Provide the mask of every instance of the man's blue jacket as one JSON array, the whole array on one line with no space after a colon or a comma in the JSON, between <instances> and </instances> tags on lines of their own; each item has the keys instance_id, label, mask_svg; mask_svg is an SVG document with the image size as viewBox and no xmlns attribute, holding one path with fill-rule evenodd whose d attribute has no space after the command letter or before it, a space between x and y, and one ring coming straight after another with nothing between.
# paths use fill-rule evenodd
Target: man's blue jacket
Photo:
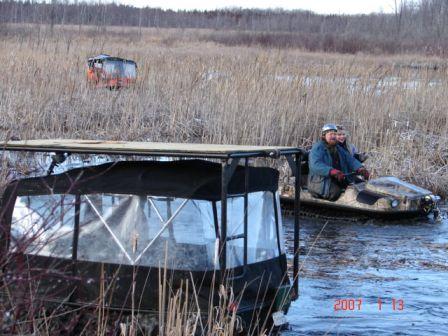
<instances>
[{"instance_id":1,"label":"man's blue jacket","mask_svg":"<svg viewBox=\"0 0 448 336\"><path fill-rule=\"evenodd\" d=\"M329 174L331 169L333 169L333 160L324 140L321 140L314 144L309 155L309 169L308 186L309 190L319 195L323 198L328 198L330 190L331 178ZM363 165L360 162L351 156L348 151L338 145L335 145L339 154L341 171L345 174L353 173ZM349 182L353 180L350 176L346 178Z\"/></svg>"}]
</instances>

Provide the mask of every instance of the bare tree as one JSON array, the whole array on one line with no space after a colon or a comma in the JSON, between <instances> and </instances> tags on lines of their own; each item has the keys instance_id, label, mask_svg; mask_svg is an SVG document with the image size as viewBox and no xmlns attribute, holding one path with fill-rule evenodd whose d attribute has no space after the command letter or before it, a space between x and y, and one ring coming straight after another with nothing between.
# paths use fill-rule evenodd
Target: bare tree
<instances>
[{"instance_id":1,"label":"bare tree","mask_svg":"<svg viewBox=\"0 0 448 336\"><path fill-rule=\"evenodd\" d=\"M309 11L263 10L253 10L237 8L208 11L174 11L148 7L140 8L112 3L98 3L73 0L53 0L49 3L24 0L0 0L0 23L25 23L48 24L51 31L56 24L77 24L80 33L82 25L92 25L103 31L108 25L123 26L137 26L141 35L143 27L210 28L218 30L212 34L202 34L203 38L208 38L220 43L244 43L268 45L279 47L295 47L313 50L324 50L338 52L355 52L361 50L366 52L381 51L388 53L403 51L421 52L423 50L448 55L448 0L394 0L394 13L390 14L381 13L366 15L319 15ZM220 34L219 30L231 30L239 33Z\"/></svg>"}]
</instances>

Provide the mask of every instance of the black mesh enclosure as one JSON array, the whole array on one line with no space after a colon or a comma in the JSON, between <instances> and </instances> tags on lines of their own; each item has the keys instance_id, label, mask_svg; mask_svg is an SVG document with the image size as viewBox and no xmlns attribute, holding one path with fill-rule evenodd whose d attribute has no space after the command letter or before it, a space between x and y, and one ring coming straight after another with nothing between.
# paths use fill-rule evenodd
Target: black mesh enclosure
<instances>
[{"instance_id":1,"label":"black mesh enclosure","mask_svg":"<svg viewBox=\"0 0 448 336\"><path fill-rule=\"evenodd\" d=\"M155 161L126 161L110 163L82 168L73 169L57 175L22 179L11 183L5 195L17 194L17 196L28 195L62 194L66 193L71 194L115 193L120 194L148 195L199 199L212 201L221 199L221 164L202 160L180 160L167 162ZM249 181L248 192L267 191L277 192L278 187L279 171L265 167L249 167ZM235 171L230 182L228 190L228 195L244 193L245 171L244 166L238 166Z\"/></svg>"}]
</instances>

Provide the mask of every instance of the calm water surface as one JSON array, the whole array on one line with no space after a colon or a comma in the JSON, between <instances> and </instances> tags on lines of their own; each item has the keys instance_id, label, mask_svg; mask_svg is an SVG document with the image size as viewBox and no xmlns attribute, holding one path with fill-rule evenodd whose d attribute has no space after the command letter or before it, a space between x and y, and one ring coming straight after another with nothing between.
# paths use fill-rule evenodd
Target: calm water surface
<instances>
[{"instance_id":1,"label":"calm water surface","mask_svg":"<svg viewBox=\"0 0 448 336\"><path fill-rule=\"evenodd\" d=\"M301 219L301 252L300 256L301 274L299 289L301 297L292 304L288 317L292 330L281 334L285 336L294 335L448 335L448 221L445 211L443 221L436 222L431 219L388 221L373 220L358 222L346 222L338 220ZM284 219L290 251L292 247L293 218Z\"/></svg>"}]
</instances>

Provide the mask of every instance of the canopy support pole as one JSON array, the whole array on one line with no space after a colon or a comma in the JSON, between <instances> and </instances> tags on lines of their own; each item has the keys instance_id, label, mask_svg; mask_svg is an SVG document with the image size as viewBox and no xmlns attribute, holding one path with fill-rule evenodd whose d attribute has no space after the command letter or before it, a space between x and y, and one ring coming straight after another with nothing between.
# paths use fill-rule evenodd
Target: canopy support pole
<instances>
[{"instance_id":1,"label":"canopy support pole","mask_svg":"<svg viewBox=\"0 0 448 336\"><path fill-rule=\"evenodd\" d=\"M294 207L294 246L293 269L293 294L292 299L297 299L299 295L299 266L300 244L300 222L299 218L300 210L301 172L302 153L300 152L295 155L295 159L291 156L286 156L288 162L291 169L292 173L295 177Z\"/></svg>"},{"instance_id":2,"label":"canopy support pole","mask_svg":"<svg viewBox=\"0 0 448 336\"><path fill-rule=\"evenodd\" d=\"M227 251L226 247L227 237L227 208L228 186L231 179L238 165L240 159L237 158L222 160L221 179L221 224L220 247L220 262L221 276L223 277L224 273L226 269L226 257Z\"/></svg>"},{"instance_id":3,"label":"canopy support pole","mask_svg":"<svg viewBox=\"0 0 448 336\"><path fill-rule=\"evenodd\" d=\"M244 251L244 267L248 266L247 265L248 257L247 252L248 246L248 201L249 179L249 159L245 158L245 181L244 202L244 241L243 245Z\"/></svg>"},{"instance_id":4,"label":"canopy support pole","mask_svg":"<svg viewBox=\"0 0 448 336\"><path fill-rule=\"evenodd\" d=\"M75 199L75 208L74 229L73 235L72 250L72 259L74 265L78 258L78 245L80 226L80 216L81 198L79 194L76 194ZM75 266L73 270L73 275L76 275L76 271Z\"/></svg>"}]
</instances>

